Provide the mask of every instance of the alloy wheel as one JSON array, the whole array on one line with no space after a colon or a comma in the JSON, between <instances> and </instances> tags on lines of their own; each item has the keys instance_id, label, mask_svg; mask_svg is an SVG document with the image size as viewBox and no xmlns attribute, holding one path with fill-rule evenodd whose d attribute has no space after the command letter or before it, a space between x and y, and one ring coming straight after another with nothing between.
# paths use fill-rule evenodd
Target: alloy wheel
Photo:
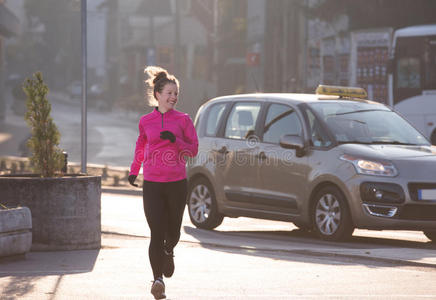
<instances>
[{"instance_id":1,"label":"alloy wheel","mask_svg":"<svg viewBox=\"0 0 436 300\"><path fill-rule=\"evenodd\" d=\"M318 202L316 208L315 214L316 222L317 227L323 235L331 235L335 233L338 229L340 225L341 219L341 211L340 204L338 200L334 195L330 194L324 194Z\"/></svg>"},{"instance_id":2,"label":"alloy wheel","mask_svg":"<svg viewBox=\"0 0 436 300\"><path fill-rule=\"evenodd\" d=\"M189 205L190 214L194 220L198 223L204 223L209 218L211 210L212 200L211 194L207 186L202 184L197 184L192 190L189 199L188 207Z\"/></svg>"}]
</instances>

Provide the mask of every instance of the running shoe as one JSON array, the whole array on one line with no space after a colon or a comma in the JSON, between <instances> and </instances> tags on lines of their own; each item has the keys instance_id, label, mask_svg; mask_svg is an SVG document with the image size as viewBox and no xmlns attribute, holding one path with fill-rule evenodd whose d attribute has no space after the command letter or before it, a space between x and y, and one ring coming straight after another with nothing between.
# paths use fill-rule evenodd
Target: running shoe
<instances>
[{"instance_id":1,"label":"running shoe","mask_svg":"<svg viewBox=\"0 0 436 300\"><path fill-rule=\"evenodd\" d=\"M164 251L164 255L163 272L164 276L168 278L172 276L174 272L175 268L174 261L174 257L173 252L167 252L165 249Z\"/></svg>"},{"instance_id":2,"label":"running shoe","mask_svg":"<svg viewBox=\"0 0 436 300\"><path fill-rule=\"evenodd\" d=\"M165 291L165 285L162 279L161 278L157 278L153 283L151 289L151 293L154 297L156 299L164 299L166 298Z\"/></svg>"}]
</instances>

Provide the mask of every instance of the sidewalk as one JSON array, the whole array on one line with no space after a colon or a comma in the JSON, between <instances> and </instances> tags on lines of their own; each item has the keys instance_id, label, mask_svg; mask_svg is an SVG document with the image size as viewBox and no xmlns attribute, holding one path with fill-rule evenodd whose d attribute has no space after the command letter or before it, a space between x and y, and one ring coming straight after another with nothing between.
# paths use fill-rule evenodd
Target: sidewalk
<instances>
[{"instance_id":1,"label":"sidewalk","mask_svg":"<svg viewBox=\"0 0 436 300\"><path fill-rule=\"evenodd\" d=\"M310 269L332 261L331 269L337 268L335 261L353 261L352 266L379 264L394 267L412 266L436 271L436 247L425 243L420 243L421 248L358 243L336 246L332 243L324 243L308 238L301 238L295 232L273 235L256 231L247 231L245 226L235 232L238 219L231 219L232 231L224 224L215 231L208 231L196 229L190 224L185 214L181 240L176 252L176 272L173 278L166 280L168 299L196 299L266 299L306 299L323 298L323 289L308 292ZM102 248L98 250L47 252L29 252L25 260L0 262L0 299L153 299L149 293L151 276L147 252L149 240L149 234L142 212L142 197L137 195L102 193ZM302 294L298 294L295 285L291 289L285 285L276 286L273 271L290 277L289 283L294 275L306 284L300 287ZM262 270L254 269L256 264L266 265ZM250 273L250 279L240 282ZM413 246L413 242L405 244Z\"/></svg>"}]
</instances>

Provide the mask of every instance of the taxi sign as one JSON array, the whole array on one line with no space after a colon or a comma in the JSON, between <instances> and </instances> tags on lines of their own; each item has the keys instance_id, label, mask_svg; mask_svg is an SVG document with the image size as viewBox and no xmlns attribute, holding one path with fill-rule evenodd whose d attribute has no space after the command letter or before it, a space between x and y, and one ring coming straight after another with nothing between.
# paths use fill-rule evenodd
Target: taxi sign
<instances>
[{"instance_id":1,"label":"taxi sign","mask_svg":"<svg viewBox=\"0 0 436 300\"><path fill-rule=\"evenodd\" d=\"M331 95L336 95L341 97L356 98L360 98L365 99L367 98L367 94L365 90L365 89L357 87L332 86L330 85L319 85L316 90L316 94Z\"/></svg>"}]
</instances>

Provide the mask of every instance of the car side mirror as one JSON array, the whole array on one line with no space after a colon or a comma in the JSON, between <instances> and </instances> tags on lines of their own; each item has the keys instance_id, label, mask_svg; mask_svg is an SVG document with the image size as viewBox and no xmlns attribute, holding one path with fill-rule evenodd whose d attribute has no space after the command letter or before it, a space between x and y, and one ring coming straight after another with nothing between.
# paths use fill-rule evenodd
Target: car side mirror
<instances>
[{"instance_id":1,"label":"car side mirror","mask_svg":"<svg viewBox=\"0 0 436 300\"><path fill-rule=\"evenodd\" d=\"M296 155L297 157L301 157L305 155L304 146L304 142L301 136L295 135L283 135L280 139L279 143L282 148L289 149L295 149L296 151Z\"/></svg>"}]
</instances>

